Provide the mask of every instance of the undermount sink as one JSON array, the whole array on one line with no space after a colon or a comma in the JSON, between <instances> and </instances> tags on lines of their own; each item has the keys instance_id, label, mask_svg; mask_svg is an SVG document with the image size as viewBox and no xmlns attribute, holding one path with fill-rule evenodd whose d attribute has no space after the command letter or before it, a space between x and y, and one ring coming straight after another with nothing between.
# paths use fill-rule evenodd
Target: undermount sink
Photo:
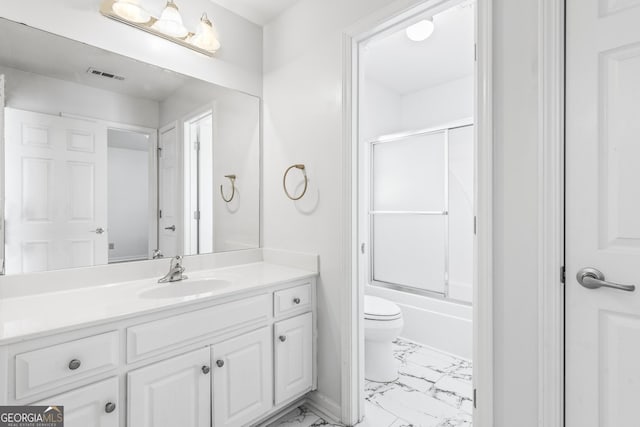
<instances>
[{"instance_id":1,"label":"undermount sink","mask_svg":"<svg viewBox=\"0 0 640 427\"><path fill-rule=\"evenodd\" d=\"M164 284L159 284L155 287L139 293L141 298L155 299L174 298L196 296L200 296L230 286L231 282L225 280L215 279L186 279L181 281L172 282Z\"/></svg>"}]
</instances>

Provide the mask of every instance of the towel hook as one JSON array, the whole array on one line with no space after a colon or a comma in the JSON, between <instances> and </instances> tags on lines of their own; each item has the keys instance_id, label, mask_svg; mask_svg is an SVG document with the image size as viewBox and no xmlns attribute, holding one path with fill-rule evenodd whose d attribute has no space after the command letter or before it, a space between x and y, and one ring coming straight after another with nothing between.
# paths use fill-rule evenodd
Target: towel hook
<instances>
[{"instance_id":1,"label":"towel hook","mask_svg":"<svg viewBox=\"0 0 640 427\"><path fill-rule=\"evenodd\" d=\"M294 201L300 200L306 193L308 186L308 178L306 173L305 164L295 164L286 169L283 178L283 188L288 198ZM295 168L301 170L304 177L304 188L300 196L296 197L292 196L288 191L286 184L286 179L289 172Z\"/></svg>"},{"instance_id":2,"label":"towel hook","mask_svg":"<svg viewBox=\"0 0 640 427\"><path fill-rule=\"evenodd\" d=\"M232 189L232 193L230 197L228 198L225 197L222 184L221 186L220 184L220 193L223 200L228 203L232 201L234 198L236 190L235 185L236 175L225 175L225 178L228 178L231 182Z\"/></svg>"}]
</instances>

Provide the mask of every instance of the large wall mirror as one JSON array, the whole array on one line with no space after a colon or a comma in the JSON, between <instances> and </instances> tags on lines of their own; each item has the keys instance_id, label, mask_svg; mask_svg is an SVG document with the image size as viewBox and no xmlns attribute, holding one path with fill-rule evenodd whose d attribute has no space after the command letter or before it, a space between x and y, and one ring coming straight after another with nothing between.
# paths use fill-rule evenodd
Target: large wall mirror
<instances>
[{"instance_id":1,"label":"large wall mirror","mask_svg":"<svg viewBox=\"0 0 640 427\"><path fill-rule=\"evenodd\" d=\"M4 126L2 148L3 225L0 235L4 272L8 275L168 257L247 249L259 247L260 201L260 102L258 98L182 75L0 18L0 83L4 80L4 90L0 86L0 130Z\"/></svg>"}]
</instances>

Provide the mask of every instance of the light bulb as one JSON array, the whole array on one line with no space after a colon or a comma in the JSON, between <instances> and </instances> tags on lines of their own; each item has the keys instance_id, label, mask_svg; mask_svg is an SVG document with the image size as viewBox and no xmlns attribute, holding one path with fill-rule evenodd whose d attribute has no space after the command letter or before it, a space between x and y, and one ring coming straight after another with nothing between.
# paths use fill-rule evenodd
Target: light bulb
<instances>
[{"instance_id":1,"label":"light bulb","mask_svg":"<svg viewBox=\"0 0 640 427\"><path fill-rule=\"evenodd\" d=\"M188 31L183 24L182 18L176 5L173 0L168 0L167 4L160 17L152 26L152 28L164 34L178 38L183 38L188 35Z\"/></svg>"},{"instance_id":2,"label":"light bulb","mask_svg":"<svg viewBox=\"0 0 640 427\"><path fill-rule=\"evenodd\" d=\"M143 8L139 5L138 0L117 0L112 7L113 12L120 17L128 21L141 24L149 22L151 19L151 15Z\"/></svg>"},{"instance_id":3,"label":"light bulb","mask_svg":"<svg viewBox=\"0 0 640 427\"><path fill-rule=\"evenodd\" d=\"M430 19L426 19L412 25L406 29L406 35L410 40L418 42L423 41L429 38L432 34L434 30L434 22Z\"/></svg>"},{"instance_id":4,"label":"light bulb","mask_svg":"<svg viewBox=\"0 0 640 427\"><path fill-rule=\"evenodd\" d=\"M210 21L205 13L202 17L195 35L189 40L193 45L201 49L214 53L220 48L220 43L218 39L217 33L213 26L212 22Z\"/></svg>"}]
</instances>

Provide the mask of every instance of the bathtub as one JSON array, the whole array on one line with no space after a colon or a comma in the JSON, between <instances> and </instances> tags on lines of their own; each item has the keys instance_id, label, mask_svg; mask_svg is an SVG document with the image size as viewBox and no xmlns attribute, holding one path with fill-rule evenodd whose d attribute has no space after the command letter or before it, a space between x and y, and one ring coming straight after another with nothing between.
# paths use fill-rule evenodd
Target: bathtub
<instances>
[{"instance_id":1,"label":"bathtub","mask_svg":"<svg viewBox=\"0 0 640 427\"><path fill-rule=\"evenodd\" d=\"M399 291L378 286L366 285L365 294L385 298L398 304L402 310L405 324L400 336L409 340L467 359L472 359L473 331L472 322L473 314L471 305L462 304L443 299L432 298Z\"/></svg>"}]
</instances>

